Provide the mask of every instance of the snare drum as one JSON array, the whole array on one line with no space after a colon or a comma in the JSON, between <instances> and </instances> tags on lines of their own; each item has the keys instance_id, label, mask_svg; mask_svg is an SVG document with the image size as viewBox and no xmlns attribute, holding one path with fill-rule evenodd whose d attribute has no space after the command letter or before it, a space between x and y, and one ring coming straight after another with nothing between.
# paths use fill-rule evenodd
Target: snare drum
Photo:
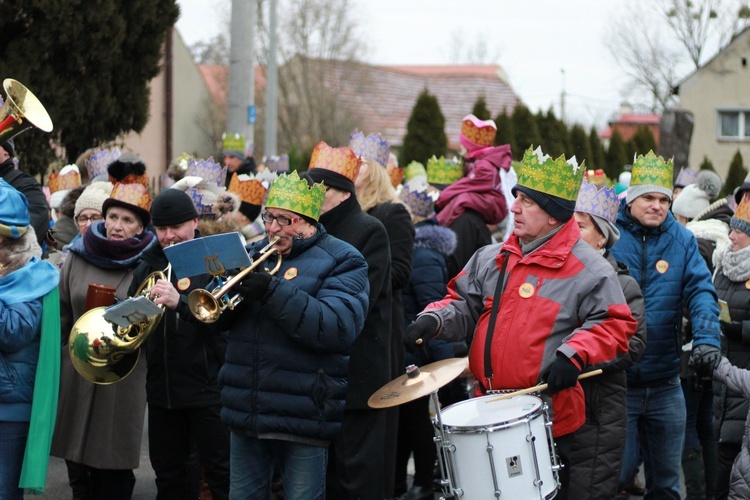
<instances>
[{"instance_id":1,"label":"snare drum","mask_svg":"<svg viewBox=\"0 0 750 500\"><path fill-rule=\"evenodd\" d=\"M442 410L436 422L436 441L441 460L444 477L443 484L449 486L450 490L443 490L450 497L456 496L468 499L481 499L494 498L527 500L535 498L544 499L552 498L558 490L558 466L552 436L552 425L549 419L547 406L538 396L520 395L503 400L493 401L497 396L486 396L459 402Z\"/></svg>"}]
</instances>

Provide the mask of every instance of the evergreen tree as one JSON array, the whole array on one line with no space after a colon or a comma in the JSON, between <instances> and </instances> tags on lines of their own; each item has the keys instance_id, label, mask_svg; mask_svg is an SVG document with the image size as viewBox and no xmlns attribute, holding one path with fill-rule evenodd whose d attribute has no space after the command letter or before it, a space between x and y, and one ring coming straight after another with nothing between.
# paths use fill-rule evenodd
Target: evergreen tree
<instances>
[{"instance_id":1,"label":"evergreen tree","mask_svg":"<svg viewBox=\"0 0 750 500\"><path fill-rule=\"evenodd\" d=\"M513 153L517 151L518 147L515 141L515 135L512 121L504 109L503 112L499 114L494 118L497 128L497 132L494 143L495 146L505 144L509 144Z\"/></svg>"},{"instance_id":2,"label":"evergreen tree","mask_svg":"<svg viewBox=\"0 0 750 500\"><path fill-rule=\"evenodd\" d=\"M590 131L588 139L592 156L591 165L595 168L600 168L604 169L607 176L611 179L616 179L619 174L619 171L613 173L609 171L606 159L605 149L599 137L597 130L593 126Z\"/></svg>"},{"instance_id":3,"label":"evergreen tree","mask_svg":"<svg viewBox=\"0 0 750 500\"><path fill-rule=\"evenodd\" d=\"M542 144L542 148L543 152L555 158L565 154L570 148L569 144L568 129L564 122L557 119L551 107L545 115L538 113L537 116Z\"/></svg>"},{"instance_id":4,"label":"evergreen tree","mask_svg":"<svg viewBox=\"0 0 750 500\"><path fill-rule=\"evenodd\" d=\"M446 155L447 145L447 140L445 132L445 120L436 97L430 94L426 87L419 96L413 109L407 124L407 132L404 138L402 147L399 153L399 165L407 165L412 161L417 161L424 164L433 155L438 157Z\"/></svg>"},{"instance_id":5,"label":"evergreen tree","mask_svg":"<svg viewBox=\"0 0 750 500\"><path fill-rule=\"evenodd\" d=\"M748 169L744 167L742 155L738 149L729 166L726 179L720 196L722 197L727 196L732 194L735 188L742 184L748 173Z\"/></svg>"},{"instance_id":6,"label":"evergreen tree","mask_svg":"<svg viewBox=\"0 0 750 500\"><path fill-rule=\"evenodd\" d=\"M714 172L716 172L715 168L713 164L708 158L708 157L704 155L704 158L699 168L699 170L710 170Z\"/></svg>"},{"instance_id":7,"label":"evergreen tree","mask_svg":"<svg viewBox=\"0 0 750 500\"><path fill-rule=\"evenodd\" d=\"M48 135L32 129L15 139L21 165L32 174L43 173L54 158L58 147L62 148L65 162L70 162L87 149L115 139L122 134L142 131L148 119L150 94L149 83L160 71L160 62L167 29L175 23L180 10L175 0L131 0L127 1L103 0L93 4L84 0L53 1L39 0L31 3L26 0L8 0L0 4L0 57L5 75L11 75L29 88L40 100L54 122L54 131Z\"/></svg>"},{"instance_id":8,"label":"evergreen tree","mask_svg":"<svg viewBox=\"0 0 750 500\"><path fill-rule=\"evenodd\" d=\"M541 138L537 123L531 111L525 105L518 103L514 109L511 120L517 148L513 150L513 158L520 161L523 157L525 150L532 146L535 148L541 144Z\"/></svg>"},{"instance_id":9,"label":"evergreen tree","mask_svg":"<svg viewBox=\"0 0 750 500\"><path fill-rule=\"evenodd\" d=\"M489 120L491 117L491 112L488 110L486 100L484 95L480 95L477 99L472 110L472 114L481 120Z\"/></svg>"},{"instance_id":10,"label":"evergreen tree","mask_svg":"<svg viewBox=\"0 0 750 500\"><path fill-rule=\"evenodd\" d=\"M607 168L605 171L608 177L613 179L617 179L624 166L629 163L625 148L625 144L619 131L615 130L611 134L610 142L606 157Z\"/></svg>"},{"instance_id":11,"label":"evergreen tree","mask_svg":"<svg viewBox=\"0 0 750 500\"><path fill-rule=\"evenodd\" d=\"M566 152L566 157L575 156L580 165L585 160L587 168L591 168L595 169L604 167L601 164L597 165L594 160L590 145L585 129L580 124L575 124L570 131L570 147Z\"/></svg>"},{"instance_id":12,"label":"evergreen tree","mask_svg":"<svg viewBox=\"0 0 750 500\"><path fill-rule=\"evenodd\" d=\"M631 139L636 153L644 155L651 151L658 154L658 148L654 137L650 129L644 126L640 126L634 135Z\"/></svg>"}]
</instances>

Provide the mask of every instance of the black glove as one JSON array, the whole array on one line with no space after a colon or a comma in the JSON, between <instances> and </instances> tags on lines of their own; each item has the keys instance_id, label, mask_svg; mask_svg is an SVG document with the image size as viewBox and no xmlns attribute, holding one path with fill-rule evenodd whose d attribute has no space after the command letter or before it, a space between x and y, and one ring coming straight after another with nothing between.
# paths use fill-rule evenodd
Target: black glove
<instances>
[{"instance_id":1,"label":"black glove","mask_svg":"<svg viewBox=\"0 0 750 500\"><path fill-rule=\"evenodd\" d=\"M711 345L703 344L693 348L689 364L695 369L696 373L702 376L710 377L713 371L718 365L721 359L721 352L719 348Z\"/></svg>"},{"instance_id":2,"label":"black glove","mask_svg":"<svg viewBox=\"0 0 750 500\"><path fill-rule=\"evenodd\" d=\"M406 350L412 353L416 352L418 348L422 347L426 348L429 341L437 334L438 322L436 318L428 314L419 317L408 326L405 332L404 339L404 343ZM418 343L419 339L422 341Z\"/></svg>"},{"instance_id":3,"label":"black glove","mask_svg":"<svg viewBox=\"0 0 750 500\"><path fill-rule=\"evenodd\" d=\"M273 277L272 275L264 272L253 272L233 288L238 292L243 295L246 300L259 300L264 296L268 288Z\"/></svg>"},{"instance_id":4,"label":"black glove","mask_svg":"<svg viewBox=\"0 0 750 500\"><path fill-rule=\"evenodd\" d=\"M556 359L552 365L547 378L548 390L549 394L554 394L564 389L570 388L575 386L581 371L568 357L558 352Z\"/></svg>"},{"instance_id":5,"label":"black glove","mask_svg":"<svg viewBox=\"0 0 750 500\"><path fill-rule=\"evenodd\" d=\"M722 332L725 336L733 340L742 340L742 321L733 321L729 323L720 320L720 324Z\"/></svg>"}]
</instances>

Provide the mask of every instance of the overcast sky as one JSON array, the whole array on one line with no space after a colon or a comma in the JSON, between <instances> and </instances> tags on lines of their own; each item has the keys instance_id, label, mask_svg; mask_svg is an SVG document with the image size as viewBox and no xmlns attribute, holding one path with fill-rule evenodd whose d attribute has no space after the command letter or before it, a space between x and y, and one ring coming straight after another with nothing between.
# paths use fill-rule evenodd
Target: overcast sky
<instances>
[{"instance_id":1,"label":"overcast sky","mask_svg":"<svg viewBox=\"0 0 750 500\"><path fill-rule=\"evenodd\" d=\"M564 85L566 93L566 121L601 127L616 114L622 101L631 97L627 94L628 78L613 60L604 43L606 30L613 13L621 12L625 0L350 0L355 9L352 14L360 28L358 32L369 48L362 61L377 64L447 64L451 62L455 36L459 34L467 48L476 46L479 39L484 39L488 56L484 61L501 64L515 92L532 110L553 108L560 116L560 96ZM178 0L182 13L176 25L188 45L211 38L225 28L231 0Z\"/></svg>"}]
</instances>

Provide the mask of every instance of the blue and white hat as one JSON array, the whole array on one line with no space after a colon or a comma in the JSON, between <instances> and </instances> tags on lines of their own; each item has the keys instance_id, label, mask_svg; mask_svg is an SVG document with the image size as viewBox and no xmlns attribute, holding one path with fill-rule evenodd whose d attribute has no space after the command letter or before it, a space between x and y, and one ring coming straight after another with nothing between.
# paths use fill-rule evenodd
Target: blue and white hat
<instances>
[{"instance_id":1,"label":"blue and white hat","mask_svg":"<svg viewBox=\"0 0 750 500\"><path fill-rule=\"evenodd\" d=\"M0 236L14 239L18 239L26 233L30 224L30 218L28 208L28 202L26 197L2 179L0 179Z\"/></svg>"}]
</instances>

